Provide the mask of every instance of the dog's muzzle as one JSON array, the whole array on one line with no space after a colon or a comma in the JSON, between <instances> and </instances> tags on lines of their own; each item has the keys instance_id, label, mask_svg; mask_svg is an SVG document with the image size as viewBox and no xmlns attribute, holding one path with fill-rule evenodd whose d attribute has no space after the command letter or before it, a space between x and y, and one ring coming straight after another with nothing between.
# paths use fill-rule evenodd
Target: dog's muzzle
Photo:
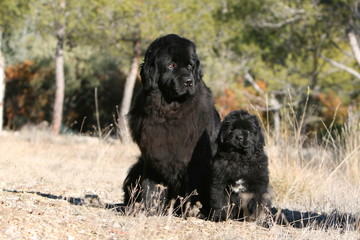
<instances>
[{"instance_id":1,"label":"dog's muzzle","mask_svg":"<svg viewBox=\"0 0 360 240\"><path fill-rule=\"evenodd\" d=\"M193 80L190 78L186 78L183 83L185 83L183 84L187 87L191 87L193 84Z\"/></svg>"}]
</instances>

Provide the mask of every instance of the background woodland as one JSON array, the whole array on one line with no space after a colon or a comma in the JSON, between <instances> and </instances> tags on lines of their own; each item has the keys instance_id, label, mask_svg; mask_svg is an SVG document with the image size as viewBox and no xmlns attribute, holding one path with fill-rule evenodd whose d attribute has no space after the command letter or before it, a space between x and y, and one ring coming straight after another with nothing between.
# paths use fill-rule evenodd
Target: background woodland
<instances>
[{"instance_id":1,"label":"background woodland","mask_svg":"<svg viewBox=\"0 0 360 240\"><path fill-rule=\"evenodd\" d=\"M337 129L346 122L349 112L359 112L360 88L360 0L253 0L227 0L185 1L109 0L78 1L72 0L0 0L0 82L4 93L2 125L6 129L17 130L28 124L50 123L55 132L79 132L98 135L105 131L116 134L117 119L127 113L133 94L139 87L138 70L147 47L155 38L170 33L175 33L190 39L196 43L204 72L204 80L214 93L218 110L222 116L234 109L244 108L257 111L276 134L280 130L281 119L286 118L286 108L290 108L298 122L302 121L306 127L302 128L306 133L318 136L330 129Z\"/></svg>"}]
</instances>

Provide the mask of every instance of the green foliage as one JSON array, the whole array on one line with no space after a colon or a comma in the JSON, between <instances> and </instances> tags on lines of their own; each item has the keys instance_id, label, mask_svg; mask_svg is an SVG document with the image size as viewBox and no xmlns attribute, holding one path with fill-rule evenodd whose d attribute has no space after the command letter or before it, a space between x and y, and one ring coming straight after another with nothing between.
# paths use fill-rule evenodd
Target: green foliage
<instances>
[{"instance_id":1,"label":"green foliage","mask_svg":"<svg viewBox=\"0 0 360 240\"><path fill-rule=\"evenodd\" d=\"M99 57L94 52L85 59L77 59L72 56L67 56L67 63L65 67L65 72L67 80L67 86L65 94L64 113L64 125L74 130L86 132L93 131L96 124L95 111L95 102L94 89L98 88L98 100L100 112L100 123L103 128L109 127L113 122L116 107L121 102L122 96L122 90L125 80L125 75L118 67L117 61L114 59ZM14 65L10 65L7 69L7 93L5 99L6 110L5 113L5 125L10 129L20 129L24 124L33 123L38 124L44 121L51 122L52 104L54 96L54 72L52 59L43 59L35 62L29 61Z\"/></svg>"},{"instance_id":2,"label":"green foliage","mask_svg":"<svg viewBox=\"0 0 360 240\"><path fill-rule=\"evenodd\" d=\"M76 76L72 89L68 83L67 87L65 105L65 124L75 130L85 132L94 132L96 124L95 97L95 88L98 88L98 98L100 122L102 128L106 128L114 123L114 117L117 107L121 102L126 76L119 67L119 63L116 59L107 57L100 57L95 53L85 59L72 59L67 67L67 73L72 72Z\"/></svg>"},{"instance_id":3,"label":"green foliage","mask_svg":"<svg viewBox=\"0 0 360 240\"><path fill-rule=\"evenodd\" d=\"M249 73L265 94L275 96L284 106L288 104L288 93L293 96L292 101L299 104L293 108L301 112L308 87L312 90L309 103L313 116L322 117L327 124L331 124L335 106L341 104L340 116L335 120L341 125L346 115L346 105L358 105L360 98L360 81L350 74L330 64L323 56L359 71L359 66L352 57L347 35L348 29L358 29L359 23L358 13L360 4L358 0L311 0L301 1L275 0L232 0L218 1L212 0L200 1L186 0L182 1L138 0L95 0L91 2L70 0L42 1L11 1L3 0L0 4L0 28L8 30L3 39L6 44L3 49L8 62L15 65L29 59L42 70L55 67L49 60L53 58L56 44L56 32L60 25L65 25L66 101L65 105L66 125L70 126L77 122L76 129L86 115L86 129L90 129L95 125L94 88L98 87L102 125L111 124L117 107L121 102L123 83L131 63L134 40L141 40L143 54L150 42L161 35L176 33L193 40L197 45L204 71L204 79L216 95L219 109L224 113L236 108L245 108L251 104L255 106L266 107L265 95L259 93L246 81L245 74ZM44 76L36 82L34 89L46 89L42 84L53 89L54 80ZM8 87L7 96L13 95L15 90ZM14 21L20 14L26 21ZM58 7L65 2L64 11ZM317 121L315 129L323 123Z\"/></svg>"},{"instance_id":4,"label":"green foliage","mask_svg":"<svg viewBox=\"0 0 360 240\"><path fill-rule=\"evenodd\" d=\"M0 2L0 31L8 30L10 31L9 27L10 28L17 26L18 28L20 24L20 27L22 23L20 20L21 16L29 10L29 4L30 0L20 0L16 1L10 0L3 0L1 1ZM15 21L16 18L18 21Z\"/></svg>"},{"instance_id":5,"label":"green foliage","mask_svg":"<svg viewBox=\"0 0 360 240\"><path fill-rule=\"evenodd\" d=\"M309 100L310 109L314 116L325 117L325 113L329 107L320 97L322 93L327 94L328 90L337 91L340 100L335 103L346 105L350 103L349 95L355 96L352 83L354 77L323 60L322 56L326 56L336 61L342 62L359 69L358 65L354 65L355 61L344 56L344 52L351 52L345 32L352 26L348 25L354 17L351 13L357 1L268 1L264 0L252 1L236 1L228 0L225 6L216 16L218 20L226 25L225 29L229 31L224 40L225 48L237 56L239 60L243 59L244 65L237 74L241 76L249 71L256 81L265 81L267 94L275 93L277 98L285 103L288 92L294 97L294 101L301 103L295 108L302 112L306 97L305 91L309 86L312 91ZM346 110L339 112L341 118L346 117ZM326 122L332 122L328 113ZM229 80L238 81L236 75ZM334 109L338 106L330 106ZM355 85L359 86L358 80Z\"/></svg>"},{"instance_id":6,"label":"green foliage","mask_svg":"<svg viewBox=\"0 0 360 240\"><path fill-rule=\"evenodd\" d=\"M36 65L31 61L25 61L25 62L14 66L14 65L9 66L6 71L7 79L7 93L5 99L5 124L8 128L15 129L27 123L39 123L49 119L51 111L50 104L53 98L53 93L51 81L53 77L53 70L47 66L48 61L44 61L40 64Z\"/></svg>"}]
</instances>

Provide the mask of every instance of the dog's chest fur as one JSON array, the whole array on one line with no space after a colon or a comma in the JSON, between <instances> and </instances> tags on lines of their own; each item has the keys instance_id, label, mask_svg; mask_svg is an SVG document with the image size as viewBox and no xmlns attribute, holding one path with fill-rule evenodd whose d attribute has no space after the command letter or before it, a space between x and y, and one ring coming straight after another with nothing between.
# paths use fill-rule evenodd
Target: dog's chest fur
<instances>
[{"instance_id":1,"label":"dog's chest fur","mask_svg":"<svg viewBox=\"0 0 360 240\"><path fill-rule=\"evenodd\" d=\"M189 159L192 152L199 138L200 134L195 126L197 122L194 122L190 119L172 119L156 118L156 120L153 116L150 120L145 123L143 129L141 136L141 142L147 143L143 150L149 154L161 154L164 152L171 153L170 160L176 160L188 162L184 159Z\"/></svg>"},{"instance_id":2,"label":"dog's chest fur","mask_svg":"<svg viewBox=\"0 0 360 240\"><path fill-rule=\"evenodd\" d=\"M143 120L141 134L139 144L142 153L146 156L159 168L161 168L176 172L179 169L186 167L192 157L195 148L202 135L207 129L209 124L206 119L207 115L198 114L201 113L201 103L194 98L192 103L188 106L184 103L180 105L176 103L167 104L163 102L152 103L152 108L150 113Z\"/></svg>"},{"instance_id":3,"label":"dog's chest fur","mask_svg":"<svg viewBox=\"0 0 360 240\"><path fill-rule=\"evenodd\" d=\"M253 175L255 171L257 173L258 169L262 168L262 162L258 161L260 160L256 154L250 157L249 156L245 156L239 153L235 152L222 152L217 158L218 164L223 166L219 167L228 173L227 174L227 175L232 177L230 178L235 182L244 176L249 175Z\"/></svg>"}]
</instances>

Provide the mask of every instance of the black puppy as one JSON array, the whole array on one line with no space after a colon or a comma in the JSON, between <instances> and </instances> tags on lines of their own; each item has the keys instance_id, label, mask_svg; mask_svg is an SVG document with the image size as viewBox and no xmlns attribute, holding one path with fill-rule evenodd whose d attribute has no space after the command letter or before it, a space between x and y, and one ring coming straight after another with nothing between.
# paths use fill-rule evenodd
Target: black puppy
<instances>
[{"instance_id":1,"label":"black puppy","mask_svg":"<svg viewBox=\"0 0 360 240\"><path fill-rule=\"evenodd\" d=\"M254 221L262 212L264 206L270 206L270 201L268 191L269 180L268 163L268 159L264 149L265 142L259 120L256 116L243 111L233 111L223 120L217 140L218 144L218 151L213 161L212 166L211 201L215 221L220 221L228 219L244 219L248 221Z\"/></svg>"}]
</instances>

